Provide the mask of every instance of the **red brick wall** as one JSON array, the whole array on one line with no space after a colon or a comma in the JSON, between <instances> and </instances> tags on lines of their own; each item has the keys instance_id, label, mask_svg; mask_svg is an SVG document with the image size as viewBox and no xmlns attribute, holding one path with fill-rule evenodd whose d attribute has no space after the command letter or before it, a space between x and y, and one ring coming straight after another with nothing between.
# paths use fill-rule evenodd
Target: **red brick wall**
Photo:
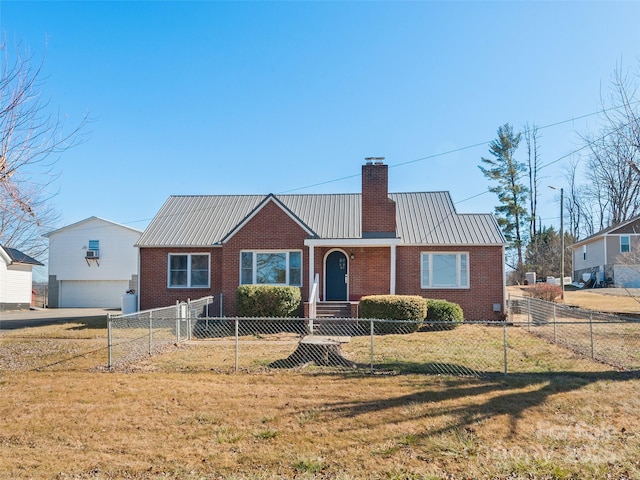
<instances>
[{"instance_id":1,"label":"red brick wall","mask_svg":"<svg viewBox=\"0 0 640 480\"><path fill-rule=\"evenodd\" d=\"M433 299L442 299L457 303L462 307L466 320L484 321L500 319L501 312L497 313L493 312L493 303L504 304L502 247L479 247L397 247L397 267L396 294L405 294L417 295ZM460 251L469 253L470 289L422 289L420 274L421 252L437 252L444 251L449 252Z\"/></svg>"},{"instance_id":2,"label":"red brick wall","mask_svg":"<svg viewBox=\"0 0 640 480\"><path fill-rule=\"evenodd\" d=\"M390 249L386 247L356 248L347 247L338 249L346 254L347 258L349 279L348 294L350 301L358 301L363 295L378 294L388 294L390 290ZM324 300L324 263L327 254L336 249L327 247L315 248L315 256L314 260L315 272L319 273L319 279L320 299ZM352 253L355 258L351 260ZM308 301L308 296L303 299Z\"/></svg>"},{"instance_id":3,"label":"red brick wall","mask_svg":"<svg viewBox=\"0 0 640 480\"><path fill-rule=\"evenodd\" d=\"M172 305L179 301L202 298L208 295L216 295L220 293L222 287L221 280L221 271L219 267L221 260L222 248L192 248L173 248L140 248L140 290L139 294L140 308L144 310ZM168 257L169 253L210 253L211 257L210 288L168 288Z\"/></svg>"},{"instance_id":4,"label":"red brick wall","mask_svg":"<svg viewBox=\"0 0 640 480\"><path fill-rule=\"evenodd\" d=\"M224 303L225 315L234 316L236 312L235 307L235 293L240 281L240 250L302 250L302 298L305 302L308 298L308 259L308 250L304 245L304 240L308 237L308 233L303 229L277 205L273 202L268 202L255 216L226 242L222 250L222 291L224 295Z\"/></svg>"},{"instance_id":5,"label":"red brick wall","mask_svg":"<svg viewBox=\"0 0 640 480\"><path fill-rule=\"evenodd\" d=\"M362 166L362 227L363 237L367 233L396 233L396 207L395 202L388 197L388 166L383 164L366 164Z\"/></svg>"},{"instance_id":6,"label":"red brick wall","mask_svg":"<svg viewBox=\"0 0 640 480\"><path fill-rule=\"evenodd\" d=\"M372 247L370 248L356 248L349 250L355 254L354 260L349 260L349 294L350 300L359 300L362 296L374 294L386 294L390 293L390 267L391 263L390 248L386 247Z\"/></svg>"},{"instance_id":7,"label":"red brick wall","mask_svg":"<svg viewBox=\"0 0 640 480\"><path fill-rule=\"evenodd\" d=\"M302 250L302 300L308 300L308 250L304 245L304 241L309 235L276 204L270 202L221 247L209 248L141 248L140 261L140 309L148 309L172 305L178 300L195 299L210 295L223 294L224 315L235 316L235 292L240 280L240 250ZM167 287L168 253L192 253L211 252L211 289L179 289Z\"/></svg>"}]
</instances>

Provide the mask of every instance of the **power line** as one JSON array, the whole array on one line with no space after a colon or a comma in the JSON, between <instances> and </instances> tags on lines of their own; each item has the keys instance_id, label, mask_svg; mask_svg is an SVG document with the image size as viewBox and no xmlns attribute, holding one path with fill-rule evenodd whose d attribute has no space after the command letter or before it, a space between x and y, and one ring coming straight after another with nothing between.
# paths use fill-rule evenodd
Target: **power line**
<instances>
[{"instance_id":1,"label":"power line","mask_svg":"<svg viewBox=\"0 0 640 480\"><path fill-rule=\"evenodd\" d=\"M492 140L488 140L441 152L436 153L394 164L387 166L390 168L394 168L436 158L488 145ZM573 122L618 109L624 108L624 104L605 109L601 109L597 111L537 127L538 130L542 130ZM276 193L279 194L285 194L351 179L359 177L360 173L348 175L286 190ZM601 137L550 162L540 165L539 170L559 162L589 147L597 141L601 140L612 133L610 132ZM453 203L457 204L465 202L489 193L490 189L479 193ZM120 223L126 225L152 220L155 216L151 218L125 222ZM631 103L632 105L640 103L640 100Z\"/></svg>"},{"instance_id":2,"label":"power line","mask_svg":"<svg viewBox=\"0 0 640 480\"><path fill-rule=\"evenodd\" d=\"M390 165L389 168L393 168L423 161L440 157L487 145L493 140L488 141L480 142L454 149L429 155L414 159ZM601 109L597 111L563 120L538 127L535 128L542 130L573 122L621 108L624 108L624 104L619 106L611 107L607 109ZM279 192L281 194L307 189L358 177L361 174L354 174L291 189ZM589 146L589 144L571 152L553 161L543 165L541 168L551 165ZM632 103L640 103L640 100Z\"/></svg>"}]
</instances>

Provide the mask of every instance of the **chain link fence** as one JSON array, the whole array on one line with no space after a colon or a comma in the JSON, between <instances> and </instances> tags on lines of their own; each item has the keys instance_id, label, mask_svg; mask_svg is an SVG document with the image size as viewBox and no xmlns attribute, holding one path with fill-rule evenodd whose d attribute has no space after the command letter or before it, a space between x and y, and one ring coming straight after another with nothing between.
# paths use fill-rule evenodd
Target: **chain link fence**
<instances>
[{"instance_id":1,"label":"chain link fence","mask_svg":"<svg viewBox=\"0 0 640 480\"><path fill-rule=\"evenodd\" d=\"M146 355L152 355L162 350L166 345L180 343L192 337L191 320L200 317L214 315L219 312L215 296L208 296L195 301L179 302L172 306L148 310L122 315L109 315L107 320L108 352L108 367L112 369L113 365L130 363L138 360Z\"/></svg>"},{"instance_id":2,"label":"chain link fence","mask_svg":"<svg viewBox=\"0 0 640 480\"><path fill-rule=\"evenodd\" d=\"M529 297L514 297L509 299L510 322L523 328L529 333L554 345L561 346L567 350L590 359L624 370L640 370L640 319L629 316L617 315L582 309Z\"/></svg>"},{"instance_id":3,"label":"chain link fence","mask_svg":"<svg viewBox=\"0 0 640 480\"><path fill-rule=\"evenodd\" d=\"M500 322L466 322L457 326L447 322L417 322L368 319L230 318L209 316L216 299L209 297L198 301L111 319L109 323L110 350L109 367L114 368L158 351L163 345L188 341L195 347L181 360L194 369L202 368L224 372L251 372L273 369L297 369L308 368L312 371L332 369L378 373L425 373L481 376L488 374L615 371L624 370L640 370L640 322L634 319L580 310L531 298L509 298L507 319Z\"/></svg>"}]
</instances>

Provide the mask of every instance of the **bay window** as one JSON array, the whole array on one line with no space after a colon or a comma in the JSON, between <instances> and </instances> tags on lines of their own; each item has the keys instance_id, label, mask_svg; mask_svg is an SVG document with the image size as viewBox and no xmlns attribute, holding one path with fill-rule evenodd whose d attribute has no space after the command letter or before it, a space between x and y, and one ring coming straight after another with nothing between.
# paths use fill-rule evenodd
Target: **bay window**
<instances>
[{"instance_id":1,"label":"bay window","mask_svg":"<svg viewBox=\"0 0 640 480\"><path fill-rule=\"evenodd\" d=\"M242 251L240 259L240 284L247 284L283 285L302 286L302 252L298 251Z\"/></svg>"},{"instance_id":2,"label":"bay window","mask_svg":"<svg viewBox=\"0 0 640 480\"><path fill-rule=\"evenodd\" d=\"M423 252L421 255L421 288L469 288L469 256L467 252Z\"/></svg>"}]
</instances>

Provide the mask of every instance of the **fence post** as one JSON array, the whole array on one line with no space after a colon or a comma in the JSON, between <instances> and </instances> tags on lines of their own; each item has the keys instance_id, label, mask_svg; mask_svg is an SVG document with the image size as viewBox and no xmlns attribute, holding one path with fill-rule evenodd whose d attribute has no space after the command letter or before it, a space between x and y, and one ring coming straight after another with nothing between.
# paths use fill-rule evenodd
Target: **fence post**
<instances>
[{"instance_id":1,"label":"fence post","mask_svg":"<svg viewBox=\"0 0 640 480\"><path fill-rule=\"evenodd\" d=\"M192 330L191 325L191 304L190 299L188 299L187 304L188 305L187 310L187 340L191 340L192 336L191 335Z\"/></svg>"},{"instance_id":2,"label":"fence post","mask_svg":"<svg viewBox=\"0 0 640 480\"><path fill-rule=\"evenodd\" d=\"M239 365L239 320L237 316L235 319L235 372L237 373L239 368L238 363Z\"/></svg>"},{"instance_id":3,"label":"fence post","mask_svg":"<svg viewBox=\"0 0 640 480\"><path fill-rule=\"evenodd\" d=\"M591 355L592 359L595 358L594 355L594 347L593 328L593 315L591 312L589 317L590 321L590 333L591 351Z\"/></svg>"},{"instance_id":4,"label":"fence post","mask_svg":"<svg viewBox=\"0 0 640 480\"><path fill-rule=\"evenodd\" d=\"M556 338L556 326L557 322L556 311L556 305L554 302L553 309L553 342L556 343L557 343Z\"/></svg>"},{"instance_id":5,"label":"fence post","mask_svg":"<svg viewBox=\"0 0 640 480\"><path fill-rule=\"evenodd\" d=\"M223 293L220 293L219 308L219 316L222 317L223 317Z\"/></svg>"},{"instance_id":6,"label":"fence post","mask_svg":"<svg viewBox=\"0 0 640 480\"><path fill-rule=\"evenodd\" d=\"M374 319L370 319L370 354L371 372L373 375L374 369Z\"/></svg>"},{"instance_id":7,"label":"fence post","mask_svg":"<svg viewBox=\"0 0 640 480\"><path fill-rule=\"evenodd\" d=\"M508 372L507 355L507 320L503 321L503 349L504 371L504 375L506 376Z\"/></svg>"},{"instance_id":8,"label":"fence post","mask_svg":"<svg viewBox=\"0 0 640 480\"><path fill-rule=\"evenodd\" d=\"M112 325L111 314L109 313L107 314L108 318L108 367L110 371L112 367L113 366L112 359Z\"/></svg>"},{"instance_id":9,"label":"fence post","mask_svg":"<svg viewBox=\"0 0 640 480\"><path fill-rule=\"evenodd\" d=\"M530 333L531 315L531 299L529 296L527 299L527 324L528 330Z\"/></svg>"},{"instance_id":10,"label":"fence post","mask_svg":"<svg viewBox=\"0 0 640 480\"><path fill-rule=\"evenodd\" d=\"M175 314L176 320L176 343L179 344L180 342L180 314L181 316L180 308L180 302L176 300L176 316Z\"/></svg>"},{"instance_id":11,"label":"fence post","mask_svg":"<svg viewBox=\"0 0 640 480\"><path fill-rule=\"evenodd\" d=\"M152 335L153 323L153 313L151 310L149 313L149 355L152 355L152 349L153 339Z\"/></svg>"}]
</instances>

